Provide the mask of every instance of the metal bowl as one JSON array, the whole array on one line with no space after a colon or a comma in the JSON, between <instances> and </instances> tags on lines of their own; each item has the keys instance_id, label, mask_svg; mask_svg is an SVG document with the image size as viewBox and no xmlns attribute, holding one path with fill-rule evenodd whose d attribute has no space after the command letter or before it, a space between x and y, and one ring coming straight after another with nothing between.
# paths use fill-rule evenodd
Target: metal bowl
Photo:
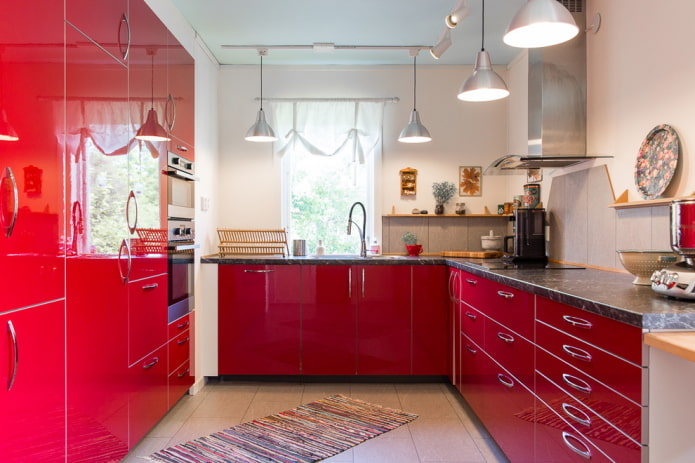
<instances>
[{"instance_id":1,"label":"metal bowl","mask_svg":"<svg viewBox=\"0 0 695 463\"><path fill-rule=\"evenodd\" d=\"M632 283L636 285L651 285L650 277L655 271L660 270L673 264L681 261L682 257L672 251L654 250L618 250L617 252L622 264L627 271L636 277Z\"/></svg>"}]
</instances>

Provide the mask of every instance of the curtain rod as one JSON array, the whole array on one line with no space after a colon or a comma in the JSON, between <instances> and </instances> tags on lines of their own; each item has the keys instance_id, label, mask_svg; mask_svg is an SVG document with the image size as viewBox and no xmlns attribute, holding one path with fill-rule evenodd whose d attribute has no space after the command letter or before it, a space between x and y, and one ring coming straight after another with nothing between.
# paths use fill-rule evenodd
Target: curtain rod
<instances>
[{"instance_id":1,"label":"curtain rod","mask_svg":"<svg viewBox=\"0 0 695 463\"><path fill-rule=\"evenodd\" d=\"M271 102L375 102L396 103L401 100L397 97L371 98L267 98L265 97L261 100ZM253 100L260 101L261 97L257 97Z\"/></svg>"}]
</instances>

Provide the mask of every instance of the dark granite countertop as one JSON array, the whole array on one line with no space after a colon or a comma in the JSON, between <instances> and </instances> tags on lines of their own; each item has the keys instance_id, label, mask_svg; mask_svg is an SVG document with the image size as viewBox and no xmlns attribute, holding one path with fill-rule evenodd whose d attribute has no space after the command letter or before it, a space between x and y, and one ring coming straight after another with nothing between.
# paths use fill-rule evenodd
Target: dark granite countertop
<instances>
[{"instance_id":1,"label":"dark granite countertop","mask_svg":"<svg viewBox=\"0 0 695 463\"><path fill-rule=\"evenodd\" d=\"M272 257L264 256L224 257L206 256L200 260L205 263L248 265L445 265L449 265L488 279L635 326L645 329L695 330L695 301L685 301L668 298L653 292L649 286L638 286L631 283L634 277L628 274L592 269L514 269L494 270L475 265L482 260L463 258L446 258L435 256L405 257L374 257L362 258L351 256Z\"/></svg>"}]
</instances>

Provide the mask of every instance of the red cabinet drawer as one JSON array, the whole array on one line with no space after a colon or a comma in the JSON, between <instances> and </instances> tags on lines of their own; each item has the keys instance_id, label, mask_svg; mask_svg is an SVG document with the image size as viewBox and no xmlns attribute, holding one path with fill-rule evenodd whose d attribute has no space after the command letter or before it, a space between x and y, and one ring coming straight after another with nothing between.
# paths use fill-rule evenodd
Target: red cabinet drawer
<instances>
[{"instance_id":1,"label":"red cabinet drawer","mask_svg":"<svg viewBox=\"0 0 695 463\"><path fill-rule=\"evenodd\" d=\"M186 331L170 341L168 344L169 363L168 372L171 373L181 365L189 360L192 342L191 334L190 331Z\"/></svg>"},{"instance_id":2,"label":"red cabinet drawer","mask_svg":"<svg viewBox=\"0 0 695 463\"><path fill-rule=\"evenodd\" d=\"M608 407L616 411L616 415L627 417L641 417L642 407L609 387L575 368L542 350L536 348L536 370L561 388L566 393L584 404L589 408L599 405L601 409L593 410L598 414L602 414L603 408ZM630 433L628 425L622 429L637 441L641 443L641 430Z\"/></svg>"},{"instance_id":3,"label":"red cabinet drawer","mask_svg":"<svg viewBox=\"0 0 695 463\"><path fill-rule=\"evenodd\" d=\"M168 400L168 404L169 408L173 407L176 402L184 395L186 394L188 390L194 383L194 374L192 370L190 362L186 362L177 368L169 375L168 382L169 389Z\"/></svg>"},{"instance_id":4,"label":"red cabinet drawer","mask_svg":"<svg viewBox=\"0 0 695 463\"><path fill-rule=\"evenodd\" d=\"M485 341L484 346L487 353L513 375L526 384L533 385L533 372L534 348L533 344L510 330L489 319L485 321Z\"/></svg>"},{"instance_id":5,"label":"red cabinet drawer","mask_svg":"<svg viewBox=\"0 0 695 463\"><path fill-rule=\"evenodd\" d=\"M486 284L489 280L464 271L460 271L458 276L457 289L456 287L458 293L457 298L462 301L467 303L477 308L483 305L486 300Z\"/></svg>"},{"instance_id":6,"label":"red cabinet drawer","mask_svg":"<svg viewBox=\"0 0 695 463\"><path fill-rule=\"evenodd\" d=\"M600 412L602 416L567 394L541 374L536 373L536 393L541 400L558 415L570 423L584 436L609 456L619 462L640 461L642 446L629 435L638 435L641 423L639 414L634 413L630 416L622 414L622 410L614 408L609 404L592 403L592 406ZM541 424L554 425L558 419L547 414L546 416L537 416L536 421ZM626 429L628 433L623 432L614 426L618 425Z\"/></svg>"},{"instance_id":7,"label":"red cabinet drawer","mask_svg":"<svg viewBox=\"0 0 695 463\"><path fill-rule=\"evenodd\" d=\"M536 304L536 318L554 327L637 364L642 366L642 333L640 328L629 325L595 314L538 296Z\"/></svg>"},{"instance_id":8,"label":"red cabinet drawer","mask_svg":"<svg viewBox=\"0 0 695 463\"><path fill-rule=\"evenodd\" d=\"M133 364L154 350L166 343L167 339L167 275L160 276L134 281L128 283L128 302L129 364Z\"/></svg>"},{"instance_id":9,"label":"red cabinet drawer","mask_svg":"<svg viewBox=\"0 0 695 463\"><path fill-rule=\"evenodd\" d=\"M643 369L639 366L627 362L604 351L555 329L539 321L536 328L536 344L552 354L570 364L604 384L609 386L639 404L643 404L641 388Z\"/></svg>"},{"instance_id":10,"label":"red cabinet drawer","mask_svg":"<svg viewBox=\"0 0 695 463\"><path fill-rule=\"evenodd\" d=\"M133 389L129 398L129 441L131 448L147 433L168 410L168 377L166 355L166 346L163 346L132 366L129 370L130 378Z\"/></svg>"},{"instance_id":11,"label":"red cabinet drawer","mask_svg":"<svg viewBox=\"0 0 695 463\"><path fill-rule=\"evenodd\" d=\"M168 324L168 339L171 339L177 336L184 331L189 329L191 325L191 314L187 314L172 322Z\"/></svg>"},{"instance_id":12,"label":"red cabinet drawer","mask_svg":"<svg viewBox=\"0 0 695 463\"><path fill-rule=\"evenodd\" d=\"M480 345L484 345L484 334L485 316L472 307L465 303L458 303L458 309L459 313L458 318L460 321L460 331L467 336Z\"/></svg>"}]
</instances>

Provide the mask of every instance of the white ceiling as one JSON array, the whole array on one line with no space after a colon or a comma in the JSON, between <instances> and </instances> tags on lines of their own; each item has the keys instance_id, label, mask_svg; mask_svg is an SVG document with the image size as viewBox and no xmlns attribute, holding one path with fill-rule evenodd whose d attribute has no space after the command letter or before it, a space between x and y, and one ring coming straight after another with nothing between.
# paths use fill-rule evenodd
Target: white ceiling
<instances>
[{"instance_id":1,"label":"white ceiling","mask_svg":"<svg viewBox=\"0 0 695 463\"><path fill-rule=\"evenodd\" d=\"M221 64L258 64L258 54L255 49L245 50L222 49L222 45L310 45L314 43L327 42L342 45L433 46L444 27L444 20L458 0L172 0ZM336 50L331 53L316 53L311 50L271 50L263 62L267 64L300 65L363 65L408 64L413 63L406 50ZM426 50L418 55L418 64L472 64L481 46L481 30L482 0L468 0L469 15L451 33L453 45L436 61ZM526 0L487 0L485 4L485 47L489 52L494 64L508 64L521 50L503 44L502 36L510 19Z\"/></svg>"}]
</instances>

